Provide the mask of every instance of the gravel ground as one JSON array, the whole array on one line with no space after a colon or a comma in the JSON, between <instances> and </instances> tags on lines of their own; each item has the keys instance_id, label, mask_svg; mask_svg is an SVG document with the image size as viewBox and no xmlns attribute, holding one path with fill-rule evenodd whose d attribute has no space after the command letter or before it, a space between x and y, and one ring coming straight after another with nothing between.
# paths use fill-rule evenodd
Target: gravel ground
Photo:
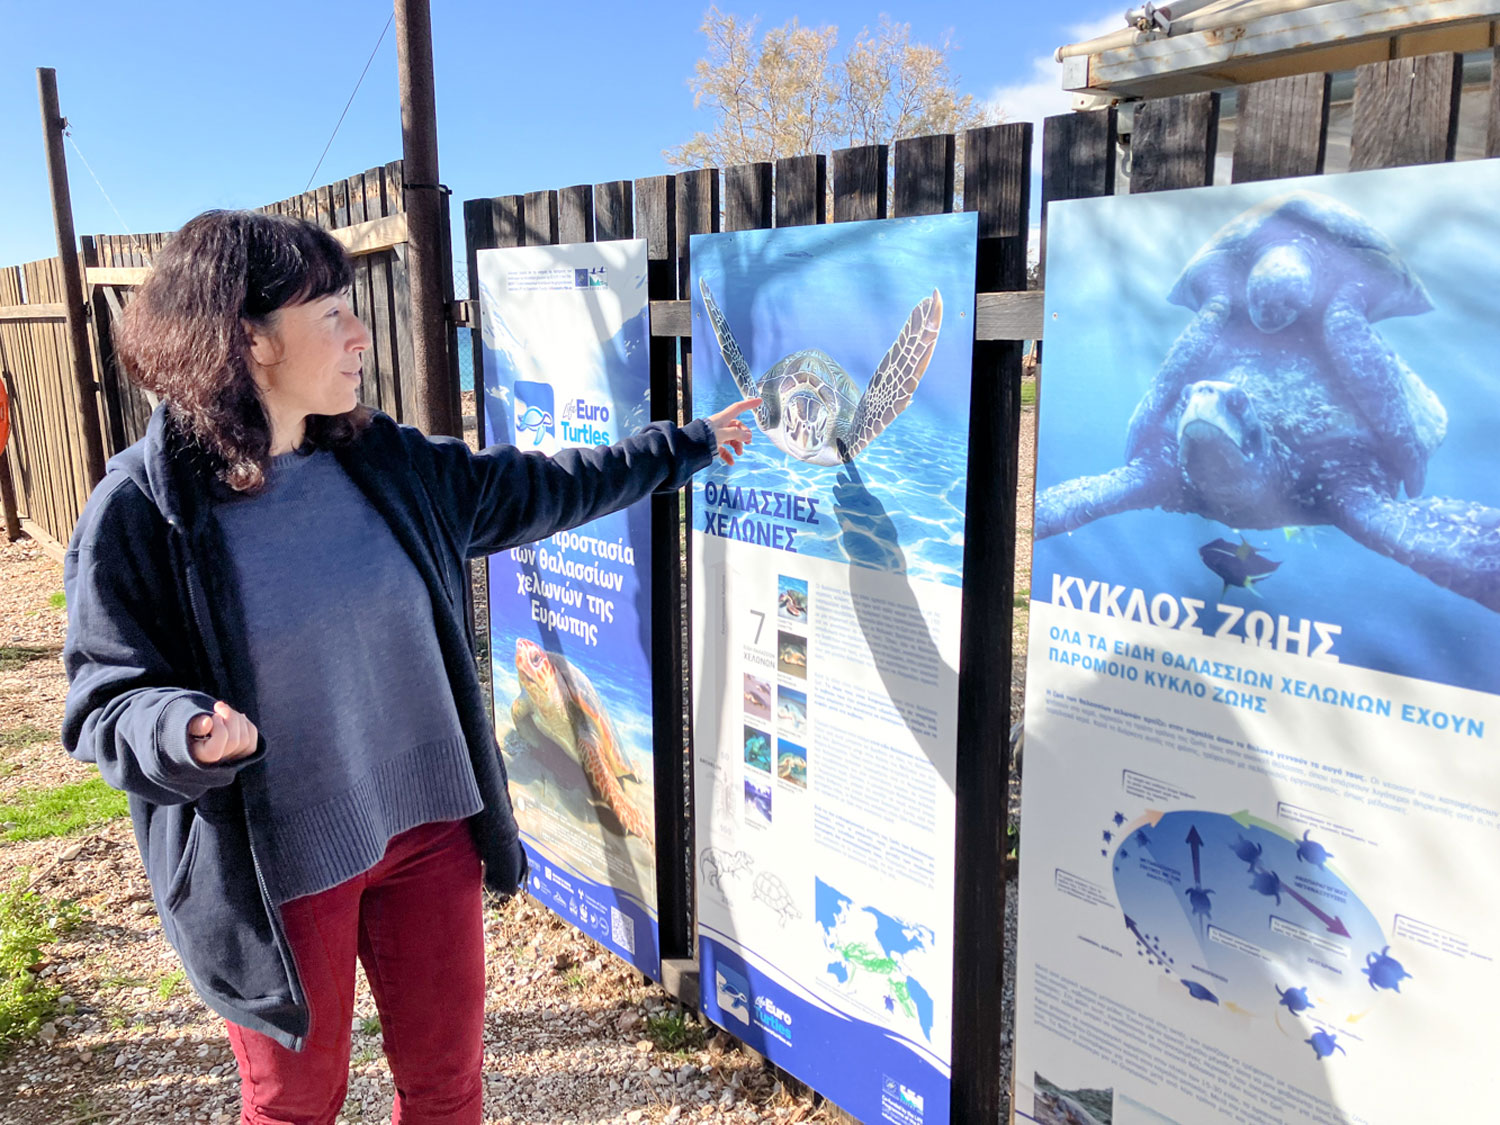
<instances>
[{"instance_id":1,"label":"gravel ground","mask_svg":"<svg viewBox=\"0 0 1500 1125\"><path fill-rule=\"evenodd\" d=\"M10 1125L82 1125L93 1122L228 1122L237 1119L238 1080L222 1026L192 995L160 930L127 821L116 821L77 837L0 845L0 884L22 876L47 897L73 899L86 910L83 923L46 952L34 971L65 990L61 1010L38 1037L0 1053L0 1121ZM485 1048L486 1120L499 1124L718 1121L832 1121L848 1119L721 1032L689 1023L690 1043L667 1051L647 1036L647 1021L678 1009L672 997L540 907L520 898L487 912L486 933L490 971ZM52 732L51 740L16 749L0 748L0 803L22 790L49 788L93 775L93 768L68 759L56 739L66 686L59 659L66 615L48 600L61 588L61 569L27 539L11 545L0 538L0 734L25 726ZM358 985L351 1084L342 1122L387 1120L393 1095L372 1001L362 975ZM1022 417L1020 506L1029 526L1034 410ZM1016 592L1029 586L1029 528L1018 528ZM1013 697L1019 707L1024 666L1024 614L1018 613ZM1015 883L1007 900L1006 948L1015 950ZM1011 1032L1007 1029L999 1067L1009 1073ZM1013 985L1007 965L1004 1008L1012 1011ZM1018 781L1012 785L1012 816L1018 814Z\"/></svg>"}]
</instances>

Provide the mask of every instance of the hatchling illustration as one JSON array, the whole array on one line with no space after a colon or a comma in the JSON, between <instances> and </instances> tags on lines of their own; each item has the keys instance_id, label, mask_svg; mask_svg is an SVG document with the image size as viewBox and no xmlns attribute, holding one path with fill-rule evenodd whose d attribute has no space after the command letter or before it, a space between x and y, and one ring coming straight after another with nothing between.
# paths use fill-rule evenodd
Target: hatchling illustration
<instances>
[{"instance_id":1,"label":"hatchling illustration","mask_svg":"<svg viewBox=\"0 0 1500 1125\"><path fill-rule=\"evenodd\" d=\"M1277 873L1263 870L1256 872L1253 877L1250 889L1268 897L1274 897L1278 906L1281 904L1281 898L1282 884Z\"/></svg>"},{"instance_id":2,"label":"hatchling illustration","mask_svg":"<svg viewBox=\"0 0 1500 1125\"><path fill-rule=\"evenodd\" d=\"M780 878L772 873L763 871L756 876L752 888L754 898L778 914L783 927L790 921L801 918L801 913L796 909L789 891Z\"/></svg>"},{"instance_id":3,"label":"hatchling illustration","mask_svg":"<svg viewBox=\"0 0 1500 1125\"><path fill-rule=\"evenodd\" d=\"M1239 836L1236 843L1228 845L1240 861L1246 862L1250 873L1254 872L1262 851L1262 846L1252 841L1246 840L1243 836Z\"/></svg>"},{"instance_id":4,"label":"hatchling illustration","mask_svg":"<svg viewBox=\"0 0 1500 1125\"><path fill-rule=\"evenodd\" d=\"M1333 854L1327 851L1323 845L1309 838L1310 830L1306 830L1297 847L1297 857L1300 862L1306 862L1315 866L1323 867L1328 859L1333 858Z\"/></svg>"},{"instance_id":5,"label":"hatchling illustration","mask_svg":"<svg viewBox=\"0 0 1500 1125\"><path fill-rule=\"evenodd\" d=\"M612 811L625 831L654 845L654 836L644 815L625 793L621 780L641 781L627 758L601 699L586 675L560 654L548 652L524 637L517 640L515 662L522 691L512 704L511 715L517 731L525 738L531 729L555 743L583 768L592 789L592 800Z\"/></svg>"},{"instance_id":6,"label":"hatchling illustration","mask_svg":"<svg viewBox=\"0 0 1500 1125\"><path fill-rule=\"evenodd\" d=\"M1317 1058L1321 1060L1330 1057L1335 1050L1347 1054L1344 1048L1336 1041L1336 1034L1320 1030L1304 1041L1312 1047Z\"/></svg>"},{"instance_id":7,"label":"hatchling illustration","mask_svg":"<svg viewBox=\"0 0 1500 1125\"><path fill-rule=\"evenodd\" d=\"M1360 544L1491 610L1500 610L1500 511L1483 503L1444 497L1420 498L1429 461L1444 439L1449 418L1440 399L1385 341L1373 325L1384 318L1422 315L1434 307L1424 287L1385 237L1346 205L1321 195L1299 190L1247 210L1216 233L1188 263L1167 299L1197 314L1178 336L1129 421L1124 465L1103 474L1079 477L1044 489L1036 498L1034 533L1037 541L1125 511L1153 508L1201 515L1237 529L1332 525Z\"/></svg>"},{"instance_id":8,"label":"hatchling illustration","mask_svg":"<svg viewBox=\"0 0 1500 1125\"><path fill-rule=\"evenodd\" d=\"M852 461L908 407L929 364L941 328L943 305L938 289L917 303L893 344L878 365L862 395L845 369L828 354L815 348L796 351L779 361L757 382L704 278L698 286L725 363L743 397L762 397L763 403L755 412L757 424L777 448L801 461L830 467Z\"/></svg>"},{"instance_id":9,"label":"hatchling illustration","mask_svg":"<svg viewBox=\"0 0 1500 1125\"><path fill-rule=\"evenodd\" d=\"M1294 987L1283 990L1273 984L1280 998L1278 1004L1287 1008L1289 1012L1295 1015L1314 1007L1308 997L1306 987Z\"/></svg>"},{"instance_id":10,"label":"hatchling illustration","mask_svg":"<svg viewBox=\"0 0 1500 1125\"><path fill-rule=\"evenodd\" d=\"M1411 974L1406 971L1399 961L1389 956L1389 946L1385 946L1379 954L1371 952L1367 955L1366 966L1361 970L1367 977L1372 990L1386 989L1400 992L1400 982L1404 979L1411 979Z\"/></svg>"},{"instance_id":11,"label":"hatchling illustration","mask_svg":"<svg viewBox=\"0 0 1500 1125\"><path fill-rule=\"evenodd\" d=\"M745 851L730 852L713 848L704 849L700 857L700 870L705 881L716 890L722 890L722 881L727 877L736 876L753 867L753 857Z\"/></svg>"}]
</instances>

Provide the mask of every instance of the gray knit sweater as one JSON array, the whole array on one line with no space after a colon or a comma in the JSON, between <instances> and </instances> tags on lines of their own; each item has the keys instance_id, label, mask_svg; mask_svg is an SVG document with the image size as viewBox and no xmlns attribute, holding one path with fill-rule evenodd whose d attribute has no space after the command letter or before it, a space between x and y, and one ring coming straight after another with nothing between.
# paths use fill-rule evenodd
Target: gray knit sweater
<instances>
[{"instance_id":1,"label":"gray knit sweater","mask_svg":"<svg viewBox=\"0 0 1500 1125\"><path fill-rule=\"evenodd\" d=\"M482 806L441 656L427 588L391 531L329 451L273 457L267 486L260 494L224 501L216 510L240 589L259 714L250 715L265 738L272 852L264 865L272 898L280 902L332 887L374 866L392 837L420 824L468 817Z\"/></svg>"}]
</instances>

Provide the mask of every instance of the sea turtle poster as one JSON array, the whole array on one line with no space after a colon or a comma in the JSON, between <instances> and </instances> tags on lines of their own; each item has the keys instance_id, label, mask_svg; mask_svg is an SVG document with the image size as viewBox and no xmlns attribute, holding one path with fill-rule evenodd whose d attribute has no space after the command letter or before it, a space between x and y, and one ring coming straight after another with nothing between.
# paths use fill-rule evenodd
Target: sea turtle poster
<instances>
[{"instance_id":1,"label":"sea turtle poster","mask_svg":"<svg viewBox=\"0 0 1500 1125\"><path fill-rule=\"evenodd\" d=\"M948 1120L951 1026L955 715L973 329L976 221L960 215L700 236L691 241L694 407L705 413L752 394L763 399L746 454L732 469L712 468L693 485L694 710L699 922L703 1007L711 1018L863 1120L917 1125Z\"/></svg>"},{"instance_id":2,"label":"sea turtle poster","mask_svg":"<svg viewBox=\"0 0 1500 1125\"><path fill-rule=\"evenodd\" d=\"M1463 1045L1486 1041L1500 986L1491 902L1500 883L1500 664L1500 409L1500 325L1491 308L1500 284L1500 163L1495 160L1052 204L1049 212L1046 347L1041 395L1027 689L1015 1117L1051 1123L1067 1100L1101 1123L1454 1121L1489 1116L1498 1082Z\"/></svg>"},{"instance_id":3,"label":"sea turtle poster","mask_svg":"<svg viewBox=\"0 0 1500 1125\"><path fill-rule=\"evenodd\" d=\"M530 891L537 899L651 976L659 976L654 816L649 510L646 501L551 539L489 558L490 630L495 719L516 817L530 860ZM611 444L649 422L648 321L644 241L479 250L487 435L550 455L571 446Z\"/></svg>"}]
</instances>

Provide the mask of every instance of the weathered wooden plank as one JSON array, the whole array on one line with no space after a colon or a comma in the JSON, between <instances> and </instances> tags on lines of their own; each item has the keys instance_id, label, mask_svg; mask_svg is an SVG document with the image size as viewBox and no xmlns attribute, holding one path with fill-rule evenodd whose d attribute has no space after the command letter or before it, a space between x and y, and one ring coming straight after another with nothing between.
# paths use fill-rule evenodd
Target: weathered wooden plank
<instances>
[{"instance_id":1,"label":"weathered wooden plank","mask_svg":"<svg viewBox=\"0 0 1500 1125\"><path fill-rule=\"evenodd\" d=\"M11 306L0 306L0 320L21 321L54 321L66 319L66 305L62 303L43 303ZM87 240L89 236L82 236Z\"/></svg>"},{"instance_id":2,"label":"weathered wooden plank","mask_svg":"<svg viewBox=\"0 0 1500 1125\"><path fill-rule=\"evenodd\" d=\"M881 144L835 150L833 157L833 221L838 222L887 218L887 196L888 146Z\"/></svg>"},{"instance_id":3,"label":"weathered wooden plank","mask_svg":"<svg viewBox=\"0 0 1500 1125\"><path fill-rule=\"evenodd\" d=\"M342 244L350 255L356 257L388 250L398 244L408 242L409 234L406 214L401 213L387 216L372 216L366 220L354 221L348 226L330 230L329 234ZM368 187L361 187L360 191L351 193L351 215L356 214L352 202L356 196L365 199L368 207ZM373 169L364 176L372 176L380 170Z\"/></svg>"},{"instance_id":4,"label":"weathered wooden plank","mask_svg":"<svg viewBox=\"0 0 1500 1125\"><path fill-rule=\"evenodd\" d=\"M723 188L725 213L724 230L762 229L772 226L773 198L773 166L769 161L732 166L725 171Z\"/></svg>"},{"instance_id":5,"label":"weathered wooden plank","mask_svg":"<svg viewBox=\"0 0 1500 1125\"><path fill-rule=\"evenodd\" d=\"M558 207L557 192L549 190L527 192L524 197L524 246L553 245L558 242Z\"/></svg>"},{"instance_id":6,"label":"weathered wooden plank","mask_svg":"<svg viewBox=\"0 0 1500 1125\"><path fill-rule=\"evenodd\" d=\"M1358 170L1450 161L1455 154L1462 75L1462 58L1452 52L1366 64L1356 71L1349 169Z\"/></svg>"},{"instance_id":7,"label":"weathered wooden plank","mask_svg":"<svg viewBox=\"0 0 1500 1125\"><path fill-rule=\"evenodd\" d=\"M1486 153L1490 157L1500 156L1500 46L1496 46L1492 56L1488 118L1488 127Z\"/></svg>"},{"instance_id":8,"label":"weathered wooden plank","mask_svg":"<svg viewBox=\"0 0 1500 1125\"><path fill-rule=\"evenodd\" d=\"M632 238L634 228L632 183L628 179L601 183L594 185L595 238L599 241L608 241Z\"/></svg>"},{"instance_id":9,"label":"weathered wooden plank","mask_svg":"<svg viewBox=\"0 0 1500 1125\"><path fill-rule=\"evenodd\" d=\"M561 188L558 193L558 240L560 244L574 244L594 241L595 235L593 223L594 207L592 185L584 184Z\"/></svg>"},{"instance_id":10,"label":"weathered wooden plank","mask_svg":"<svg viewBox=\"0 0 1500 1125\"><path fill-rule=\"evenodd\" d=\"M953 212L955 187L956 139L952 133L897 140L893 147L894 164L892 214L898 217Z\"/></svg>"},{"instance_id":11,"label":"weathered wooden plank","mask_svg":"<svg viewBox=\"0 0 1500 1125\"><path fill-rule=\"evenodd\" d=\"M827 221L827 161L823 154L778 159L775 163L775 222L778 227L786 227L821 224Z\"/></svg>"},{"instance_id":12,"label":"weathered wooden plank","mask_svg":"<svg viewBox=\"0 0 1500 1125\"><path fill-rule=\"evenodd\" d=\"M387 200L387 214L402 213L406 211L405 199L404 160L395 160L386 164L384 180Z\"/></svg>"},{"instance_id":13,"label":"weathered wooden plank","mask_svg":"<svg viewBox=\"0 0 1500 1125\"><path fill-rule=\"evenodd\" d=\"M1219 95L1216 91L1150 100L1137 104L1131 141L1132 163L1130 190L1134 194L1212 184L1217 142Z\"/></svg>"},{"instance_id":14,"label":"weathered wooden plank","mask_svg":"<svg viewBox=\"0 0 1500 1125\"><path fill-rule=\"evenodd\" d=\"M1246 182L1323 173L1332 78L1326 74L1302 74L1250 84L1239 89L1232 181Z\"/></svg>"},{"instance_id":15,"label":"weathered wooden plank","mask_svg":"<svg viewBox=\"0 0 1500 1125\"><path fill-rule=\"evenodd\" d=\"M1044 326L1042 290L979 293L976 300L975 338L980 340L1009 341L1042 339ZM692 301L684 299L676 300L654 300L650 302L650 334L654 337L692 337Z\"/></svg>"},{"instance_id":16,"label":"weathered wooden plank","mask_svg":"<svg viewBox=\"0 0 1500 1125\"><path fill-rule=\"evenodd\" d=\"M340 229L349 227L351 222L349 207L349 183L345 180L340 180L331 185L333 211L332 216L333 229Z\"/></svg>"},{"instance_id":17,"label":"weathered wooden plank","mask_svg":"<svg viewBox=\"0 0 1500 1125\"><path fill-rule=\"evenodd\" d=\"M105 266L103 267L88 267L85 274L85 285L137 286L143 283L150 274L150 269L145 267L134 267Z\"/></svg>"},{"instance_id":18,"label":"weathered wooden plank","mask_svg":"<svg viewBox=\"0 0 1500 1125\"><path fill-rule=\"evenodd\" d=\"M496 247L517 247L525 244L525 196L518 194L498 197L492 200L494 238Z\"/></svg>"},{"instance_id":19,"label":"weathered wooden plank","mask_svg":"<svg viewBox=\"0 0 1500 1125\"><path fill-rule=\"evenodd\" d=\"M1005 958L1005 864L1010 763L1005 747L1010 725L1011 662L993 658L1011 643L1022 354L1019 342L975 342L970 407L969 449L956 727L954 932L997 935L998 940L957 944L953 969L954 1027L964 1029L952 1046L952 1118L956 1121L998 1121L1008 1079L997 1066L1005 1023L1002 982ZM1025 289L1032 125L1024 122L971 130L964 135L965 210L978 212L980 236L977 277L980 291Z\"/></svg>"},{"instance_id":20,"label":"weathered wooden plank","mask_svg":"<svg viewBox=\"0 0 1500 1125\"><path fill-rule=\"evenodd\" d=\"M388 400L395 404L401 404L399 375L392 359L393 335L391 320L390 253L387 246L383 252L372 251L363 258L369 271L370 287L370 315L366 322L372 332L372 346L366 353L364 367L367 379L372 379L389 388ZM365 229L374 229L374 224L384 224L392 220L385 216L383 169L377 166L367 170L363 176ZM395 221L404 220L404 216L396 216ZM310 197L310 202L315 205L315 197ZM396 417L405 417L404 411Z\"/></svg>"},{"instance_id":21,"label":"weathered wooden plank","mask_svg":"<svg viewBox=\"0 0 1500 1125\"><path fill-rule=\"evenodd\" d=\"M468 286L468 300L474 311L466 323L470 330L471 360L475 401L477 442L482 449L489 444L486 416L484 353L482 334L478 313L480 282L477 253L481 250L493 248L496 244L495 224L496 214L495 201L488 198L466 200L463 205Z\"/></svg>"},{"instance_id":22,"label":"weathered wooden plank","mask_svg":"<svg viewBox=\"0 0 1500 1125\"><path fill-rule=\"evenodd\" d=\"M635 213L634 224L636 236L646 239L648 263L648 292L652 300L671 300L677 297L676 269L677 259L676 191L674 177L664 175L639 179L634 182L633 192ZM653 387L657 387L657 365L666 363L660 357L667 349L652 349ZM670 359L672 378L676 378L676 353L674 344ZM676 420L678 415L673 413L663 416Z\"/></svg>"},{"instance_id":23,"label":"weathered wooden plank","mask_svg":"<svg viewBox=\"0 0 1500 1125\"><path fill-rule=\"evenodd\" d=\"M403 417L409 419L416 417L416 367L414 351L413 326L411 322L411 285L404 243L393 248L389 263L390 269L395 368ZM387 216L405 212L404 194L403 161L393 161L384 166L383 184Z\"/></svg>"},{"instance_id":24,"label":"weathered wooden plank","mask_svg":"<svg viewBox=\"0 0 1500 1125\"><path fill-rule=\"evenodd\" d=\"M718 169L709 168L679 173L676 177L676 208L678 239L677 287L679 297L689 297L690 277L690 239L693 234L718 232L720 220L720 189ZM687 377L685 394L690 392L691 380Z\"/></svg>"}]
</instances>

